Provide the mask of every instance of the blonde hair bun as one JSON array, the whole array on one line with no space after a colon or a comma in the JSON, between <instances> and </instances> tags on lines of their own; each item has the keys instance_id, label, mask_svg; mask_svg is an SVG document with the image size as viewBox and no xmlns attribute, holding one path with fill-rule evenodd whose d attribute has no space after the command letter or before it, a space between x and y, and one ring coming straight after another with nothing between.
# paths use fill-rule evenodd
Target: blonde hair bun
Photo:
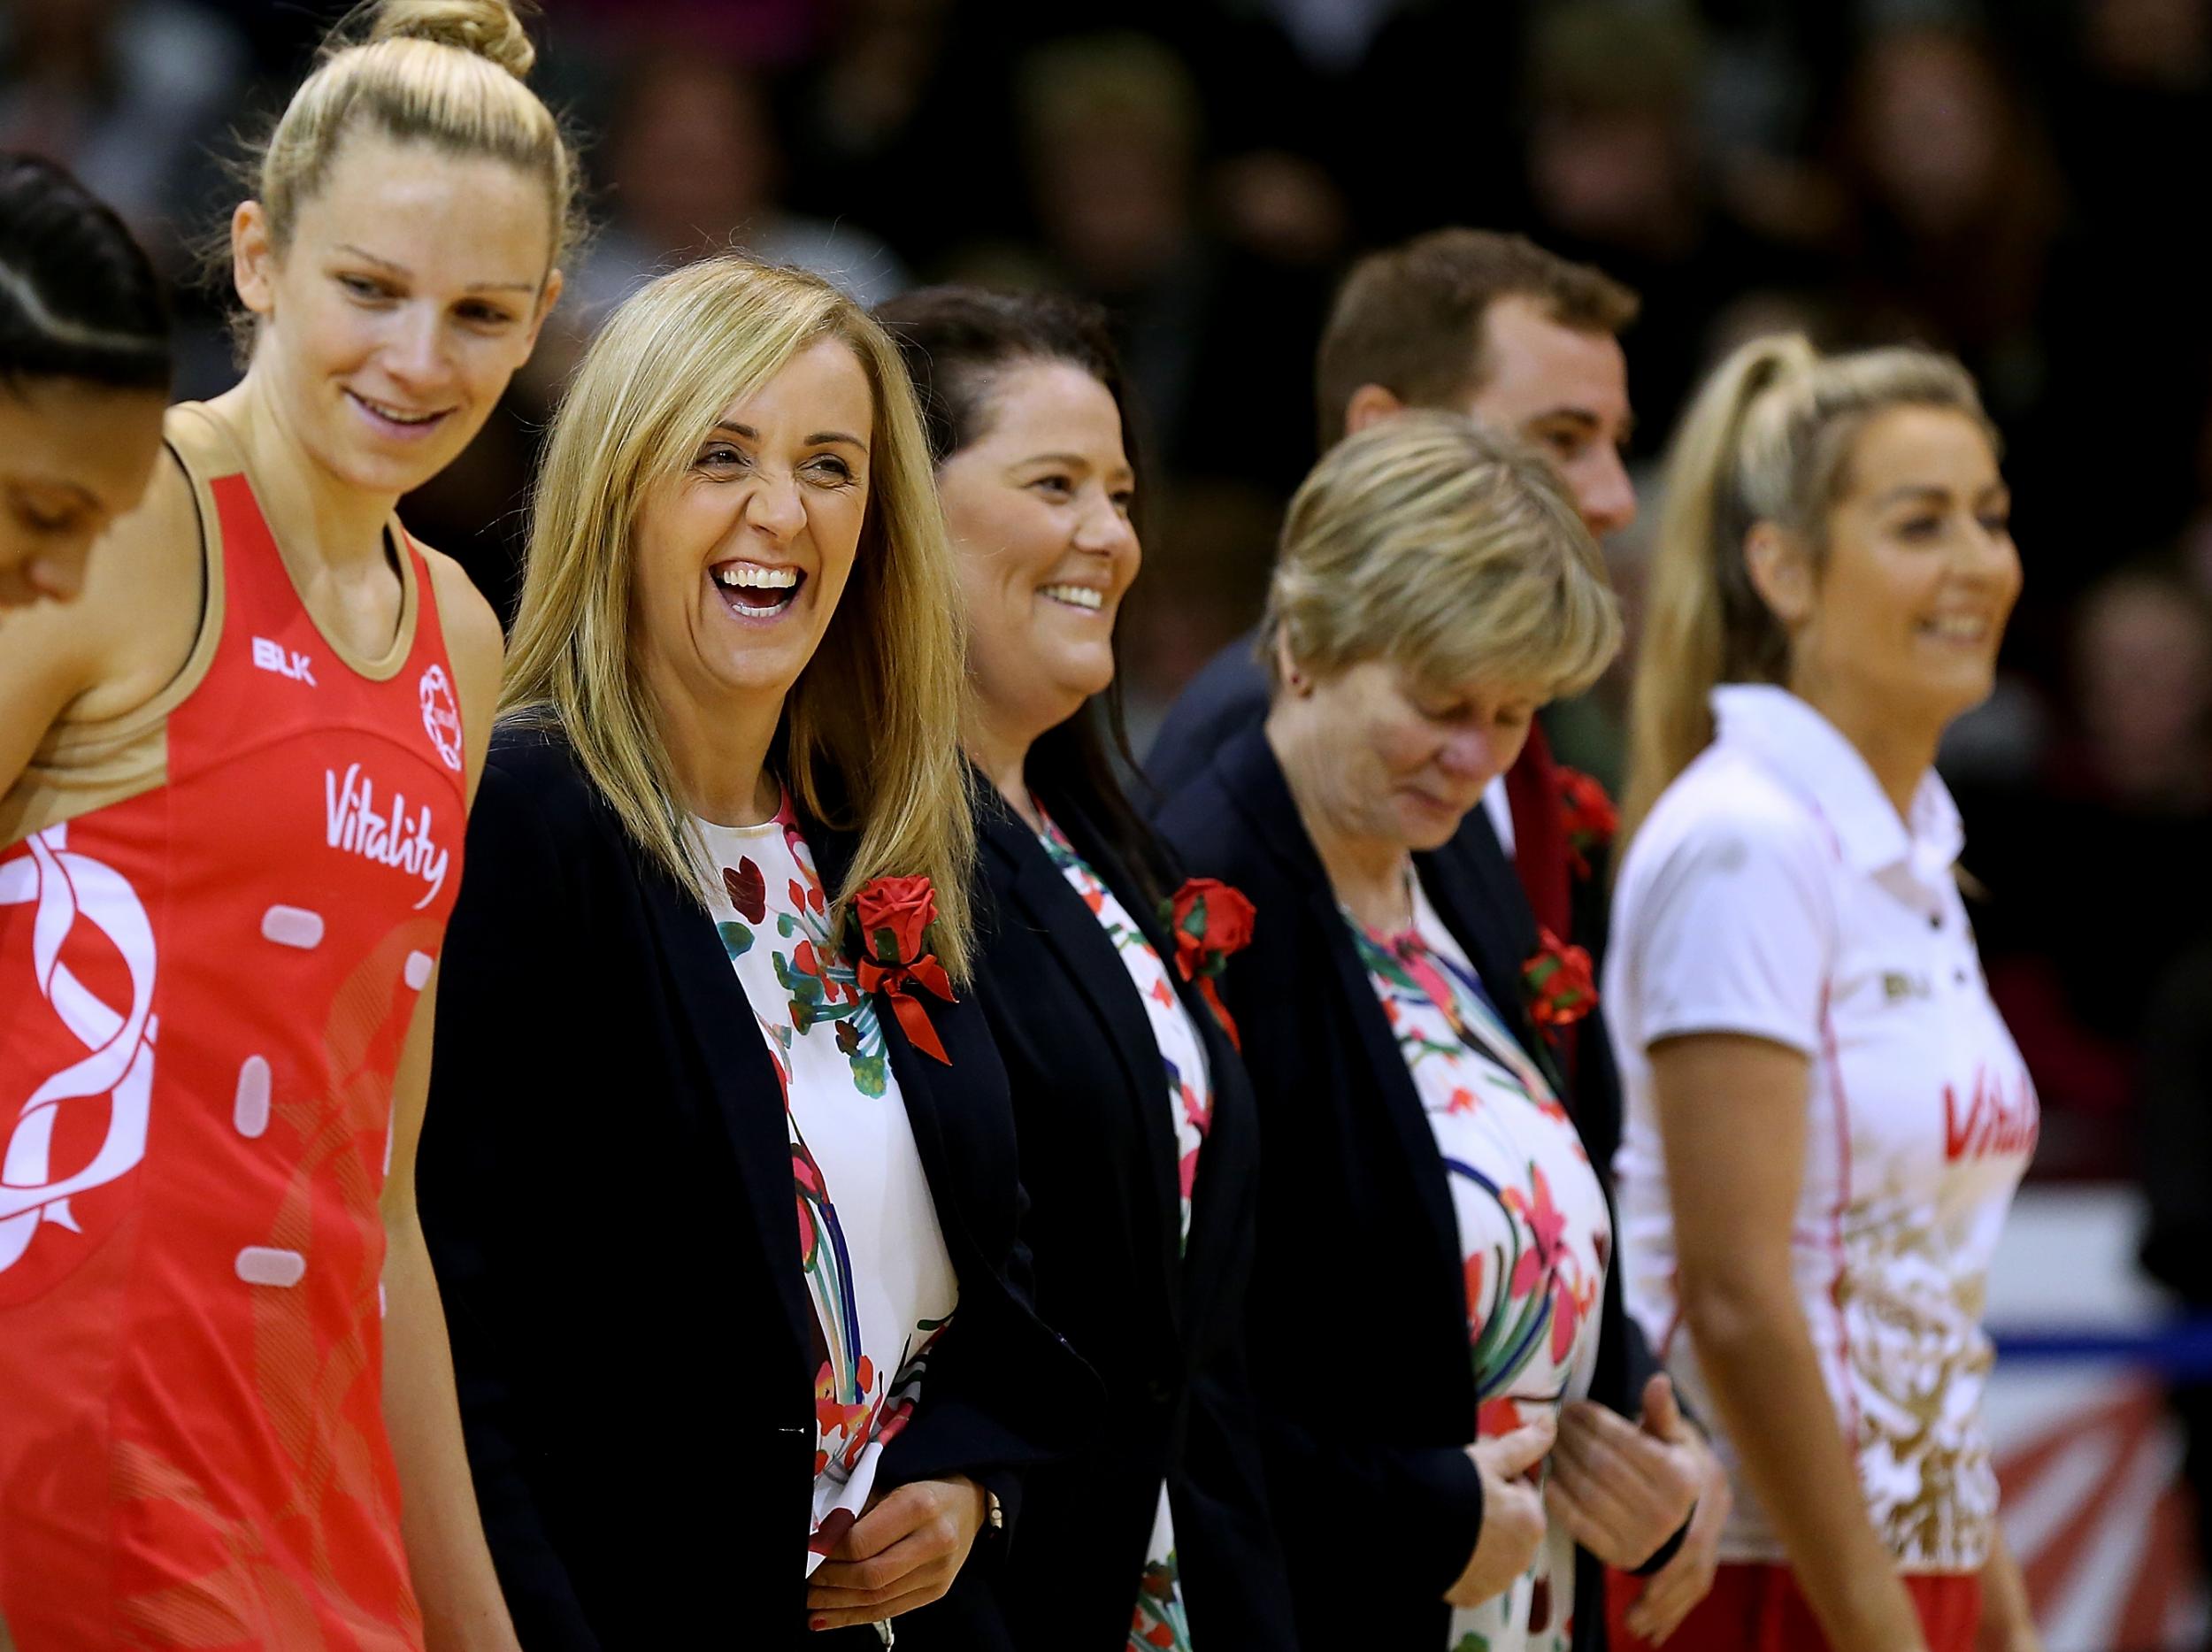
<instances>
[{"instance_id":1,"label":"blonde hair bun","mask_svg":"<svg viewBox=\"0 0 2212 1652\"><path fill-rule=\"evenodd\" d=\"M378 0L369 13L368 42L398 39L415 39L450 46L491 61L519 80L526 80L536 61L536 50L511 0Z\"/></svg>"}]
</instances>

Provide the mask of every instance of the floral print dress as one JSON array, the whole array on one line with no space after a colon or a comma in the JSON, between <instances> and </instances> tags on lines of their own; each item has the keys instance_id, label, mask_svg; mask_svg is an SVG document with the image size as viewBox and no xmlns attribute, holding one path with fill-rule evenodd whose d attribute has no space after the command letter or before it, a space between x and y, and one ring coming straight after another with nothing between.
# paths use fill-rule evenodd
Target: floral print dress
<instances>
[{"instance_id":1,"label":"floral print dress","mask_svg":"<svg viewBox=\"0 0 2212 1652\"><path fill-rule=\"evenodd\" d=\"M1410 880L1415 923L1400 936L1379 936L1345 912L1373 988L1414 1080L1448 1173L1463 1264L1467 1318L1479 1405L1476 1436L1493 1438L1586 1393L1595 1364L1602 1290L1613 1239L1607 1202L1571 1118L1491 1003L1476 972L1415 880ZM1532 1566L1506 1593L1479 1607L1454 1609L1447 1652L1568 1652L1574 1613L1574 1543L1563 1528L1553 1525Z\"/></svg>"},{"instance_id":2,"label":"floral print dress","mask_svg":"<svg viewBox=\"0 0 2212 1652\"><path fill-rule=\"evenodd\" d=\"M817 1449L806 1571L810 1576L865 1509L884 1448L903 1427L919 1400L929 1352L952 1318L958 1286L872 1001L858 990L855 968L832 941L824 887L787 800L774 820L749 828L693 823L719 879L709 902L718 931L782 1080L803 1265L811 1309Z\"/></svg>"},{"instance_id":3,"label":"floral print dress","mask_svg":"<svg viewBox=\"0 0 2212 1652\"><path fill-rule=\"evenodd\" d=\"M1202 1039L1176 993L1166 966L1156 947L1039 804L1043 827L1039 836L1047 854L1101 925L1125 964L1145 1010L1164 1062L1166 1099L1178 1143L1180 1241L1187 1244L1197 1165L1213 1109L1211 1080ZM1127 1642L1129 1652L1189 1652L1193 1643L1179 1582L1174 1533L1167 1487L1163 1482Z\"/></svg>"}]
</instances>

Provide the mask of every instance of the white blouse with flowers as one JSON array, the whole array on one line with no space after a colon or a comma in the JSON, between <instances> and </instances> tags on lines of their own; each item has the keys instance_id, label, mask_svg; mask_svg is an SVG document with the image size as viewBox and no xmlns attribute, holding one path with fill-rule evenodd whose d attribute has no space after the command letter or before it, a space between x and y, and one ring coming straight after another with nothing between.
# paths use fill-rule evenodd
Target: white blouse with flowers
<instances>
[{"instance_id":1,"label":"white blouse with flowers","mask_svg":"<svg viewBox=\"0 0 2212 1652\"><path fill-rule=\"evenodd\" d=\"M1198 1161L1212 1114L1211 1078L1202 1038L1182 1004L1156 948L1039 804L1043 827L1039 838L1048 856L1101 925L1121 958L1147 1014L1164 1068L1164 1097L1178 1141L1180 1241L1187 1244ZM1128 1652L1190 1652L1193 1643L1182 1593L1168 1490L1163 1483L1128 1638Z\"/></svg>"},{"instance_id":2,"label":"white blouse with flowers","mask_svg":"<svg viewBox=\"0 0 2212 1652\"><path fill-rule=\"evenodd\" d=\"M806 1571L810 1576L865 1509L883 1450L921 1402L929 1352L954 1316L958 1286L872 1002L858 989L855 969L831 941L825 890L787 801L774 820L749 828L693 823L720 879L709 903L722 941L783 1083L803 1267L811 1310L817 1452Z\"/></svg>"},{"instance_id":3,"label":"white blouse with flowers","mask_svg":"<svg viewBox=\"0 0 2212 1652\"><path fill-rule=\"evenodd\" d=\"M1469 1341L1479 1407L1473 1437L1494 1438L1587 1394L1596 1362L1602 1296L1613 1237L1606 1198L1573 1123L1543 1075L1500 1018L1466 956L1415 879L1409 879L1414 924L1401 935L1378 935L1345 911L1370 980L1413 1080L1448 1177L1463 1261ZM1570 1533L1553 1525L1532 1566L1505 1593L1478 1607L1454 1609L1447 1652L1567 1652L1573 1640L1575 1548Z\"/></svg>"}]
</instances>

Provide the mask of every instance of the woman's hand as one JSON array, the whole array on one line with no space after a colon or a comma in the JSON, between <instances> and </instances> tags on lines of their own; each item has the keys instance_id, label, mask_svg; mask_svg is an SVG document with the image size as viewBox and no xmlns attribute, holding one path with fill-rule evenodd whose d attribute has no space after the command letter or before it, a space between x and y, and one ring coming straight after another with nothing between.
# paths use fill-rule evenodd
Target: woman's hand
<instances>
[{"instance_id":1,"label":"woman's hand","mask_svg":"<svg viewBox=\"0 0 2212 1652\"><path fill-rule=\"evenodd\" d=\"M1467 1448L1481 1478L1484 1499L1481 1530L1466 1570L1443 1597L1451 1606L1475 1606L1502 1593L1534 1563L1548 1525L1542 1495L1527 1477L1552 1448L1557 1429L1554 1418L1548 1413L1513 1432Z\"/></svg>"},{"instance_id":2,"label":"woman's hand","mask_svg":"<svg viewBox=\"0 0 2212 1652\"><path fill-rule=\"evenodd\" d=\"M1663 1567L1647 1579L1646 1589L1626 1614L1626 1626L1654 1647L1663 1644L1711 1589L1717 1570L1720 1542L1734 1500L1724 1466L1706 1441L1699 1436L1705 1478L1698 1494L1698 1502L1682 1546Z\"/></svg>"},{"instance_id":3,"label":"woman's hand","mask_svg":"<svg viewBox=\"0 0 2212 1652\"><path fill-rule=\"evenodd\" d=\"M879 1622L930 1603L946 1594L964 1563L987 1516L987 1495L977 1483L963 1475L944 1479L919 1481L902 1486L875 1500L810 1579L807 1595L810 1628L819 1631Z\"/></svg>"},{"instance_id":4,"label":"woman's hand","mask_svg":"<svg viewBox=\"0 0 2212 1652\"><path fill-rule=\"evenodd\" d=\"M1655 1373L1646 1387L1641 1425L1632 1425L1610 1409L1586 1401L1572 1402L1563 1409L1545 1495L1547 1510L1567 1528L1578 1543L1611 1567L1631 1571L1650 1559L1686 1522L1703 1482L1703 1448L1678 1410L1669 1378Z\"/></svg>"}]
</instances>

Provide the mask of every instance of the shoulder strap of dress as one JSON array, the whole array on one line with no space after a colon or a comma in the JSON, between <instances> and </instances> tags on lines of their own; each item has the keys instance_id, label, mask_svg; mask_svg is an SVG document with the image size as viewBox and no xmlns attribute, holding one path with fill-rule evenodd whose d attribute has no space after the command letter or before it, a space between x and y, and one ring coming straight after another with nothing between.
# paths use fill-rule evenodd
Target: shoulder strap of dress
<instances>
[{"instance_id":1,"label":"shoulder strap of dress","mask_svg":"<svg viewBox=\"0 0 2212 1652\"><path fill-rule=\"evenodd\" d=\"M214 478L244 471L244 457L227 426L204 403L189 402L173 404L165 419L165 439L179 455L196 486Z\"/></svg>"}]
</instances>

